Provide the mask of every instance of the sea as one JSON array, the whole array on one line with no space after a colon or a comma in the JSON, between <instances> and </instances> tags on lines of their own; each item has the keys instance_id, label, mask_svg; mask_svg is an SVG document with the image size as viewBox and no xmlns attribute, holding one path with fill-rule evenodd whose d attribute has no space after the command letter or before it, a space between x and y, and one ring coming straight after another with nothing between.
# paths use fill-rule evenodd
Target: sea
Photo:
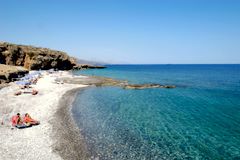
<instances>
[{"instance_id":1,"label":"sea","mask_svg":"<svg viewBox=\"0 0 240 160\"><path fill-rule=\"evenodd\" d=\"M113 86L99 87L90 87L79 92L73 104L72 112L74 119L78 126L89 150L94 157L99 157L99 159L110 159L123 160L127 159L138 160L159 160L163 159L170 160L179 160L183 159L190 160L194 159L233 160L240 160L240 65L227 65L108 65L106 69L73 71L75 75L91 75L108 77L123 80L127 80L133 84L139 84L150 83L168 85L175 85L177 88L169 89L157 88L138 90L131 90Z\"/></svg>"}]
</instances>

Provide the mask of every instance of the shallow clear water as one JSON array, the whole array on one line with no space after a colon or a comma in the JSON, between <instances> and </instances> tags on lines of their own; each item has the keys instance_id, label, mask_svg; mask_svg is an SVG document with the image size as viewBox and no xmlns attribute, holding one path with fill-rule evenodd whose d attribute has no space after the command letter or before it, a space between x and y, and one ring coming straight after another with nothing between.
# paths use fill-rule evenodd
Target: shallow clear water
<instances>
[{"instance_id":1,"label":"shallow clear water","mask_svg":"<svg viewBox=\"0 0 240 160\"><path fill-rule=\"evenodd\" d=\"M76 71L75 74L82 74L106 76L114 78L128 80L133 83L156 83L177 85L176 89L155 89L133 90L126 90L115 87L92 87L80 92L75 101L72 109L73 115L86 140L88 146L92 153L101 157L101 159L235 159L240 159L240 65L129 65L121 66L116 65L103 70L96 70Z\"/></svg>"}]
</instances>

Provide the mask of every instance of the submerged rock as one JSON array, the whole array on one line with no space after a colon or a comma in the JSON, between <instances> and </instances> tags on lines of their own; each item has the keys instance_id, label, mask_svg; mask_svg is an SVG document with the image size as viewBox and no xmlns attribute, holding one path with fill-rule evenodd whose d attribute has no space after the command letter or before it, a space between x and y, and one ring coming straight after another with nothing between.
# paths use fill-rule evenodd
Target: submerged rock
<instances>
[{"instance_id":1,"label":"submerged rock","mask_svg":"<svg viewBox=\"0 0 240 160\"><path fill-rule=\"evenodd\" d=\"M122 88L127 89L139 89L154 88L176 88L176 86L172 85L167 85L153 84L128 84L126 85Z\"/></svg>"},{"instance_id":2,"label":"submerged rock","mask_svg":"<svg viewBox=\"0 0 240 160\"><path fill-rule=\"evenodd\" d=\"M62 81L66 83L81 84L90 85L94 85L98 87L103 86L114 86L121 87L125 89L139 89L156 88L175 88L177 87L173 85L169 85L151 84L129 84L129 82L125 80L118 80L110 78L94 76L87 76L84 78L80 78L76 77L72 78L61 78L61 82Z\"/></svg>"}]
</instances>

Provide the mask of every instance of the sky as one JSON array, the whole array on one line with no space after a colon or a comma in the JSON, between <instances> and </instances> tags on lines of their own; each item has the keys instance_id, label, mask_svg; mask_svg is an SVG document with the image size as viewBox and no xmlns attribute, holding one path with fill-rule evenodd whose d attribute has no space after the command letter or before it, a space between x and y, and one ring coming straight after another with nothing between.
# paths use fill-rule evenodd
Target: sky
<instances>
[{"instance_id":1,"label":"sky","mask_svg":"<svg viewBox=\"0 0 240 160\"><path fill-rule=\"evenodd\" d=\"M5 41L18 44L32 45L65 51L70 55L86 60L96 61L121 64L227 64L240 63L240 0L135 0L34 0L0 0L0 41Z\"/></svg>"}]
</instances>

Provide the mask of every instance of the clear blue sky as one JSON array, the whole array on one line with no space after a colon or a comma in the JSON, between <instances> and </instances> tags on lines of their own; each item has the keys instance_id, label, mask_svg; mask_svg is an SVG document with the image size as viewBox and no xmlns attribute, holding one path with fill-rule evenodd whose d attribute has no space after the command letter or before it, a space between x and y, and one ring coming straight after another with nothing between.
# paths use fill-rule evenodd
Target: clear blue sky
<instances>
[{"instance_id":1,"label":"clear blue sky","mask_svg":"<svg viewBox=\"0 0 240 160\"><path fill-rule=\"evenodd\" d=\"M161 0L84 0L86 1L69 0L2 0L0 12L0 41L6 41L19 44L27 44L50 48L65 51L72 55L82 59L102 61L113 63L135 63L139 64L148 63L160 64L211 63L240 63L240 1L235 0Z\"/></svg>"}]
</instances>

